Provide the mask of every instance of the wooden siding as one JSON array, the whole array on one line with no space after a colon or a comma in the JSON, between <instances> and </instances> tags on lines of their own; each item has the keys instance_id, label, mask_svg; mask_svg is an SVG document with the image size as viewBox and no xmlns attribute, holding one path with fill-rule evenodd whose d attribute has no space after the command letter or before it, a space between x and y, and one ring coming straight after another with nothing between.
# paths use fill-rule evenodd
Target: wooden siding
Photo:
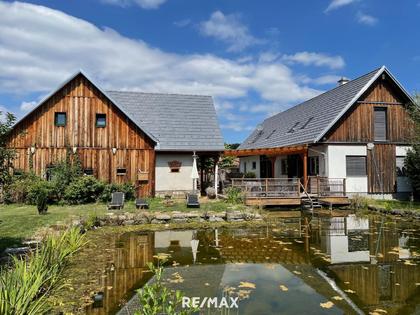
<instances>
[{"instance_id":1,"label":"wooden siding","mask_svg":"<svg viewBox=\"0 0 420 315\"><path fill-rule=\"evenodd\" d=\"M367 161L368 187L368 193L391 193L395 192L396 180L396 146L392 144L375 144L373 150L368 150Z\"/></svg>"},{"instance_id":2,"label":"wooden siding","mask_svg":"<svg viewBox=\"0 0 420 315\"><path fill-rule=\"evenodd\" d=\"M153 194L154 183L155 154L153 141L132 122L95 87L83 76L79 75L65 86L15 127L10 136L9 145L17 150L18 156L14 164L16 168L29 171L31 160L33 169L40 176L44 175L47 166L65 158L67 151L77 147L76 153L80 159L84 168L92 168L96 177L107 182L130 182L142 185L142 194ZM54 117L56 112L67 112L67 125L63 127L54 126ZM96 127L96 113L106 113L106 128L101 128ZM147 172L149 181L140 183L136 183L138 171ZM116 168L126 168L127 172L125 176L117 176ZM31 156L30 147L35 146L35 152ZM112 153L112 148L117 148L116 154Z\"/></svg>"},{"instance_id":3,"label":"wooden siding","mask_svg":"<svg viewBox=\"0 0 420 315\"><path fill-rule=\"evenodd\" d=\"M387 108L387 141L397 143L408 143L413 133L413 124L404 105L407 100L386 80L378 80L358 101L358 102L337 124L327 135L325 142L341 142L360 143L374 142L374 107L383 107Z\"/></svg>"}]
</instances>

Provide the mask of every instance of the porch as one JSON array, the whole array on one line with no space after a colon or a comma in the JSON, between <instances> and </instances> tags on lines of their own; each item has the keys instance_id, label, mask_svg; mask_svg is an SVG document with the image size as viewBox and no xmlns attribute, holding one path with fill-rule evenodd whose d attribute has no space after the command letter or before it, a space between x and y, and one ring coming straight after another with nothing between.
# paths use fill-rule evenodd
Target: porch
<instances>
[{"instance_id":1,"label":"porch","mask_svg":"<svg viewBox=\"0 0 420 315\"><path fill-rule=\"evenodd\" d=\"M296 206L303 205L305 200L309 200L312 206L314 202L324 205L347 205L349 202L346 193L346 182L345 178L329 178L317 176L308 176L306 188L299 178L244 178L232 179L232 186L241 190L245 196L245 202L247 205L270 206Z\"/></svg>"}]
</instances>

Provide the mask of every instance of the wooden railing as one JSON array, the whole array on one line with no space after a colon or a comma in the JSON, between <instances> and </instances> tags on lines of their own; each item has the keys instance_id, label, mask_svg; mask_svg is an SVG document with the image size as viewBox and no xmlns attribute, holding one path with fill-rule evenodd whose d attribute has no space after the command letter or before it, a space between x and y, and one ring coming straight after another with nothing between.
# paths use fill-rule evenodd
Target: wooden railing
<instances>
[{"instance_id":1,"label":"wooden railing","mask_svg":"<svg viewBox=\"0 0 420 315\"><path fill-rule=\"evenodd\" d=\"M241 178L236 179L232 179L232 186L241 189L245 194L246 198L300 198L300 180L297 178Z\"/></svg>"},{"instance_id":2,"label":"wooden railing","mask_svg":"<svg viewBox=\"0 0 420 315\"><path fill-rule=\"evenodd\" d=\"M309 176L308 181L307 190L309 194L314 194L320 197L339 197L346 196L346 178L332 178L316 176Z\"/></svg>"}]
</instances>

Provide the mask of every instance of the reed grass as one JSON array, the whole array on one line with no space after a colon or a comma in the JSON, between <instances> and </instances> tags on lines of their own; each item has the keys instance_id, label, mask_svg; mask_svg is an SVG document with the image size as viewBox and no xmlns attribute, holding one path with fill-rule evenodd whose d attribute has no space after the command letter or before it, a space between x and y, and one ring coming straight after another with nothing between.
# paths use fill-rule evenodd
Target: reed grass
<instances>
[{"instance_id":1,"label":"reed grass","mask_svg":"<svg viewBox=\"0 0 420 315\"><path fill-rule=\"evenodd\" d=\"M31 315L47 313L50 308L47 302L47 298L52 289L56 289L60 287L61 272L68 261L68 258L81 248L85 243L84 236L80 233L79 229L73 228L63 232L59 235L47 235L41 244L34 252L23 258L12 257L11 266L3 267L0 271L0 315L15 315L24 314Z\"/></svg>"}]
</instances>

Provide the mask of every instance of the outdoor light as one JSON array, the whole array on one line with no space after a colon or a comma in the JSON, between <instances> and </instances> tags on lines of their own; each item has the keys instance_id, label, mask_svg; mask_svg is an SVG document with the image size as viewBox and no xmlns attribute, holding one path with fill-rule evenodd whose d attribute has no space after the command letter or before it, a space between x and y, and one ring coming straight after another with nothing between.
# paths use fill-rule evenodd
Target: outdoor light
<instances>
[{"instance_id":1,"label":"outdoor light","mask_svg":"<svg viewBox=\"0 0 420 315\"><path fill-rule=\"evenodd\" d=\"M112 148L112 153L115 155L117 151L117 148L113 147L115 148Z\"/></svg>"},{"instance_id":2,"label":"outdoor light","mask_svg":"<svg viewBox=\"0 0 420 315\"><path fill-rule=\"evenodd\" d=\"M35 146L33 146L30 148L30 152L33 154L34 154L36 149Z\"/></svg>"},{"instance_id":3,"label":"outdoor light","mask_svg":"<svg viewBox=\"0 0 420 315\"><path fill-rule=\"evenodd\" d=\"M94 303L93 304L93 308L99 308L103 307L104 292L99 292L95 294L93 298Z\"/></svg>"},{"instance_id":4,"label":"outdoor light","mask_svg":"<svg viewBox=\"0 0 420 315\"><path fill-rule=\"evenodd\" d=\"M77 150L77 147L76 146L72 148L73 154L76 154Z\"/></svg>"},{"instance_id":5,"label":"outdoor light","mask_svg":"<svg viewBox=\"0 0 420 315\"><path fill-rule=\"evenodd\" d=\"M373 150L374 146L374 143L368 143L367 146L368 151L369 150Z\"/></svg>"}]
</instances>

